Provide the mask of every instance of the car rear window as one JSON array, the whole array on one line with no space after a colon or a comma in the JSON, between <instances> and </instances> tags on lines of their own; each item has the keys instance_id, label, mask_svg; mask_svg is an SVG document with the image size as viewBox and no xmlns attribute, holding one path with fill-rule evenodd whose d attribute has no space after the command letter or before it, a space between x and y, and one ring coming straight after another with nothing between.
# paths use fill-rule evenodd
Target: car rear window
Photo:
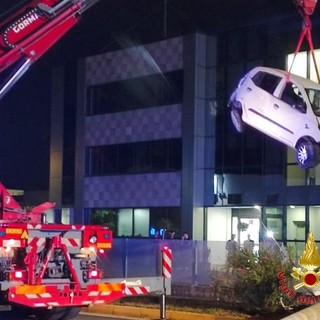
<instances>
[{"instance_id":1,"label":"car rear window","mask_svg":"<svg viewBox=\"0 0 320 320\"><path fill-rule=\"evenodd\" d=\"M275 75L260 71L261 72L256 73L252 78L252 82L253 81L255 85L268 92L271 94L273 94L281 79L282 78Z\"/></svg>"}]
</instances>

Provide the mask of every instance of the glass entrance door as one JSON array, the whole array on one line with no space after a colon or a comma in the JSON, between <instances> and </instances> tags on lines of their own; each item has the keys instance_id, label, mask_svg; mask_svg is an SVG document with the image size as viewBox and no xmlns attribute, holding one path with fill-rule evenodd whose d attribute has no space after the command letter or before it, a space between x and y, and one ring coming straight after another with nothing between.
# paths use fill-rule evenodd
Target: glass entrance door
<instances>
[{"instance_id":1,"label":"glass entrance door","mask_svg":"<svg viewBox=\"0 0 320 320\"><path fill-rule=\"evenodd\" d=\"M240 248L243 248L244 242L247 240L252 240L254 243L254 247L253 252L257 252L259 248L259 242L261 211L253 208L243 208L239 209L234 209L232 216L232 234L236 234L236 238L239 244Z\"/></svg>"}]
</instances>

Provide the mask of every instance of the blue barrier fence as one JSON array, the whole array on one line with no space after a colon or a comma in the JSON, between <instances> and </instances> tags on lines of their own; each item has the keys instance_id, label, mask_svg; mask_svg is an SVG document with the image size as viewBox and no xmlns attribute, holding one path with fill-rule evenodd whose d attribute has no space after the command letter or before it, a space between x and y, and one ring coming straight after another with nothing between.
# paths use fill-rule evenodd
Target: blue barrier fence
<instances>
[{"instance_id":1,"label":"blue barrier fence","mask_svg":"<svg viewBox=\"0 0 320 320\"><path fill-rule=\"evenodd\" d=\"M161 248L168 246L172 251L172 284L190 284L209 285L212 281L212 270L223 267L226 255L225 246L225 242L213 242L203 241L181 240L137 239L123 238L117 238L113 240L113 248L104 255L99 258L98 265L102 270L105 278L151 277L161 275Z\"/></svg>"}]
</instances>

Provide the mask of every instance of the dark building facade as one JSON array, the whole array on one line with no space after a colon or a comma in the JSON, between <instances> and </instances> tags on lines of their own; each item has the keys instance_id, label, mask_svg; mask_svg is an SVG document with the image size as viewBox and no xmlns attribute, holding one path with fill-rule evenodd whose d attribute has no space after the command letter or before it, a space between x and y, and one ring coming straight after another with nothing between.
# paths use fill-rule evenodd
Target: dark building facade
<instances>
[{"instance_id":1,"label":"dark building facade","mask_svg":"<svg viewBox=\"0 0 320 320\"><path fill-rule=\"evenodd\" d=\"M75 159L74 221L83 222L93 222L95 216L103 216L115 224L118 236L149 236L150 227L174 229L180 232L185 231L192 235L194 211L207 205L213 205L213 182L214 155L214 114L206 107L215 100L215 61L216 39L195 33L189 36L170 39L155 43L94 56L79 62L78 71L78 88ZM52 133L52 156L60 162L57 166L51 165L51 187L52 197L61 195L61 206L67 205L63 200L63 178L64 149L61 135ZM53 119L57 118L56 124L61 133L63 98L59 101L59 94L53 94L56 105L53 109ZM64 77L63 69L54 73L55 82L60 86ZM57 92L62 92L61 88L57 88Z\"/></svg>"}]
</instances>

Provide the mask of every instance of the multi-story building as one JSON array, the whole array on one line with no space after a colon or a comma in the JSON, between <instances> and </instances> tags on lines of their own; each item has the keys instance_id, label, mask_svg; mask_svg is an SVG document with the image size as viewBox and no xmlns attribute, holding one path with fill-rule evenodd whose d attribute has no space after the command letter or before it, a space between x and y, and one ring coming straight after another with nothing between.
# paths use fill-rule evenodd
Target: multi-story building
<instances>
[{"instance_id":1,"label":"multi-story building","mask_svg":"<svg viewBox=\"0 0 320 320\"><path fill-rule=\"evenodd\" d=\"M74 220L88 222L96 215L104 215L109 222L116 223L117 236L149 236L150 227L175 229L180 232L185 231L196 237L203 238L203 228L193 229L194 222L205 219L203 208L214 204L213 186L215 114L214 115L216 46L214 39L203 35L195 34L89 57L79 62L78 69L77 111L75 157L76 165L74 199ZM58 165L52 160L51 183L52 199L66 194L63 171L66 164L65 160ZM57 87L53 96L53 123L62 126L62 102L63 70L57 70L54 76ZM65 159L62 132L62 128L53 126L52 137L52 159ZM67 204L62 196L60 205ZM54 134L57 129L61 134Z\"/></svg>"},{"instance_id":2,"label":"multi-story building","mask_svg":"<svg viewBox=\"0 0 320 320\"><path fill-rule=\"evenodd\" d=\"M55 70L53 78L51 165L50 186L51 200L56 199L62 210L62 219L85 223L104 220L112 224L117 236L149 236L150 226L161 227L161 223L170 221L175 229L188 232L194 239L226 241L234 233L241 244L249 232L256 243L262 239L269 229L277 240L294 246L298 255L304 247L307 234L312 231L320 242L320 196L320 173L318 167L302 171L296 164L293 151L249 127L244 134L238 134L233 127L227 109L228 97L242 75L254 66L261 65L285 69L292 58L299 30L292 18L274 20L222 31L212 36L197 33L88 57L78 63L77 70ZM293 71L308 77L313 75L310 53L306 48L297 57ZM66 89L74 82L78 84L75 92Z\"/></svg>"}]
</instances>

